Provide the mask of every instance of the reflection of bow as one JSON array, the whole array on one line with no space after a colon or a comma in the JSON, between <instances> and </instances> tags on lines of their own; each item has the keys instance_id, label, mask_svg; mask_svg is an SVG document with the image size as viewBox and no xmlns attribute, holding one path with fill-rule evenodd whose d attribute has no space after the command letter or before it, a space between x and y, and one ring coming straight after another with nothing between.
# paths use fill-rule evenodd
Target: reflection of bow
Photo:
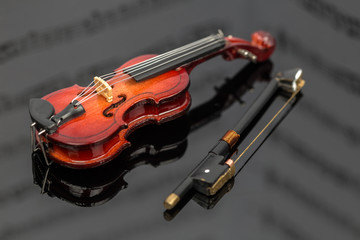
<instances>
[{"instance_id":1,"label":"reflection of bow","mask_svg":"<svg viewBox=\"0 0 360 240\"><path fill-rule=\"evenodd\" d=\"M41 186L42 192L46 192L49 196L56 196L61 199L65 200L80 206L92 206L102 204L109 200L128 185L123 178L127 172L140 165L146 164L150 164L156 167L165 163L174 161L180 158L185 152L187 145L187 139L188 134L204 125L220 115L222 111L226 109L236 101L239 101L243 94L247 92L256 81L268 81L268 77L271 71L272 63L268 61L263 63L257 64L249 63L231 79L227 79L224 84L217 88L217 94L208 101L193 109L186 115L178 119L159 125L149 125L139 129L134 132L129 136L132 146L119 155L117 159L97 168L84 170L70 169L53 163L49 168L44 162L43 155L36 152L33 155L33 170L35 183Z\"/></svg>"},{"instance_id":2,"label":"reflection of bow","mask_svg":"<svg viewBox=\"0 0 360 240\"><path fill-rule=\"evenodd\" d=\"M171 210L187 195L190 189L207 196L214 196L235 174L235 164L259 138L275 121L283 111L293 101L306 82L301 78L302 74L302 69L293 69L282 73L278 73L270 82L234 128L226 132L226 133L209 152L208 154L195 168L165 200L164 205L167 210ZM244 139L252 125L254 125L254 121L259 120L261 113L269 103L278 89L290 96L288 96L284 104L260 130L260 131L240 154L235 160L228 158L235 153L236 146L238 146L240 141Z\"/></svg>"}]
</instances>

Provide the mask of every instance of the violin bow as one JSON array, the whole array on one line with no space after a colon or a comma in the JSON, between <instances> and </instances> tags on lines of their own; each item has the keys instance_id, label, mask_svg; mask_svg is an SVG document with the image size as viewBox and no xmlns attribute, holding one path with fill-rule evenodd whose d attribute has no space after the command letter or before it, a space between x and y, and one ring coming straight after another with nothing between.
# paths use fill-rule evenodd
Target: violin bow
<instances>
[{"instance_id":1,"label":"violin bow","mask_svg":"<svg viewBox=\"0 0 360 240\"><path fill-rule=\"evenodd\" d=\"M235 174L235 165L247 151L287 106L288 106L301 90L306 83L302 78L302 70L298 68L276 74L270 81L266 87L240 120L233 129L228 130L225 134L215 145L206 156L174 190L164 201L164 208L171 211L187 194L191 189L207 196L214 196ZM279 89L284 93L290 94L289 98L257 135L239 156L234 160L228 158L234 151L240 138L240 134L243 134L253 121L259 114L272 97Z\"/></svg>"}]
</instances>

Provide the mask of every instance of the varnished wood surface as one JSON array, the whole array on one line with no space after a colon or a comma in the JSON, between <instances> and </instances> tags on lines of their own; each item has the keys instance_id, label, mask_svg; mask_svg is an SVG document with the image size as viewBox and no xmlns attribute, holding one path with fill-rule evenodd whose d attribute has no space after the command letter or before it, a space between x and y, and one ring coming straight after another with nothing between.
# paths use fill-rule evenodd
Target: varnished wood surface
<instances>
[{"instance_id":1,"label":"varnished wood surface","mask_svg":"<svg viewBox=\"0 0 360 240\"><path fill-rule=\"evenodd\" d=\"M130 145L126 139L127 135L140 126L152 123L160 123L175 118L184 114L189 107L191 101L190 96L187 92L189 84L189 78L185 69L170 71L154 78L138 82L121 71L123 68L145 60L154 56L152 55L145 55L129 61L114 71L118 72L107 82L112 86L114 99L112 103L107 102L105 98L99 95L92 98L82 104L86 112L81 116L66 123L59 128L57 132L49 136L50 143L51 148L49 150L50 156L58 163L72 167L92 167L103 163L113 158L123 149ZM54 105L56 113L62 110L83 88L77 85L57 91L43 97ZM123 96L126 99L120 106L112 110L113 115L109 117L104 116L103 112L112 104L120 100Z\"/></svg>"}]
</instances>

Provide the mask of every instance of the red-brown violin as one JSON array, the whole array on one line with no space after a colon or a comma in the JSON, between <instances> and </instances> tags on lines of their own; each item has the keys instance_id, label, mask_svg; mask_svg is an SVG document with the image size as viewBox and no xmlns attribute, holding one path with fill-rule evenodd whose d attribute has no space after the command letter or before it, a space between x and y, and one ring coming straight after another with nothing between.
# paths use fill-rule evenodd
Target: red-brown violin
<instances>
[{"instance_id":1,"label":"red-brown violin","mask_svg":"<svg viewBox=\"0 0 360 240\"><path fill-rule=\"evenodd\" d=\"M130 146L130 142L126 141L127 136L136 129L147 124L154 123L159 124L176 118L186 113L190 106L191 100L188 90L189 84L189 74L195 66L217 55L221 55L227 60L232 60L236 58L245 58L257 63L267 60L275 49L275 40L270 34L262 31L253 33L251 42L230 36L225 37L220 30L218 34L214 34L199 40L160 55L145 55L137 57L127 62L113 72L97 77L86 88L76 85L56 91L45 96L41 99L30 99L29 110L32 121L32 149L40 148L49 164L53 161L71 168L88 168L97 166L105 163L116 157L122 150Z\"/></svg>"}]
</instances>

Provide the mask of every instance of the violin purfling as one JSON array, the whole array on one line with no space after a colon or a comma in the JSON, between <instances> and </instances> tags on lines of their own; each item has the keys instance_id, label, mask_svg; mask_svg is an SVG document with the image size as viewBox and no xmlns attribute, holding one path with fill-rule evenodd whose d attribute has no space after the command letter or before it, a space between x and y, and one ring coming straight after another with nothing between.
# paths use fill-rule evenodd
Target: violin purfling
<instances>
[{"instance_id":1,"label":"violin purfling","mask_svg":"<svg viewBox=\"0 0 360 240\"><path fill-rule=\"evenodd\" d=\"M113 72L95 78L86 88L76 85L53 92L41 98L30 99L29 110L31 119L32 149L40 148L48 164L54 161L62 165L73 168L89 168L98 166L112 160L123 150L132 144L126 138L136 129L150 123L160 124L184 115L190 107L191 99L188 89L189 85L189 74L195 66L217 55L222 55L225 60L232 60L236 58L244 58L254 62L261 62L267 60L273 52L275 47L275 40L270 34L262 31L253 33L251 42L230 36L225 37L220 30L218 34L214 34L160 55L143 55L130 60Z\"/></svg>"}]
</instances>

